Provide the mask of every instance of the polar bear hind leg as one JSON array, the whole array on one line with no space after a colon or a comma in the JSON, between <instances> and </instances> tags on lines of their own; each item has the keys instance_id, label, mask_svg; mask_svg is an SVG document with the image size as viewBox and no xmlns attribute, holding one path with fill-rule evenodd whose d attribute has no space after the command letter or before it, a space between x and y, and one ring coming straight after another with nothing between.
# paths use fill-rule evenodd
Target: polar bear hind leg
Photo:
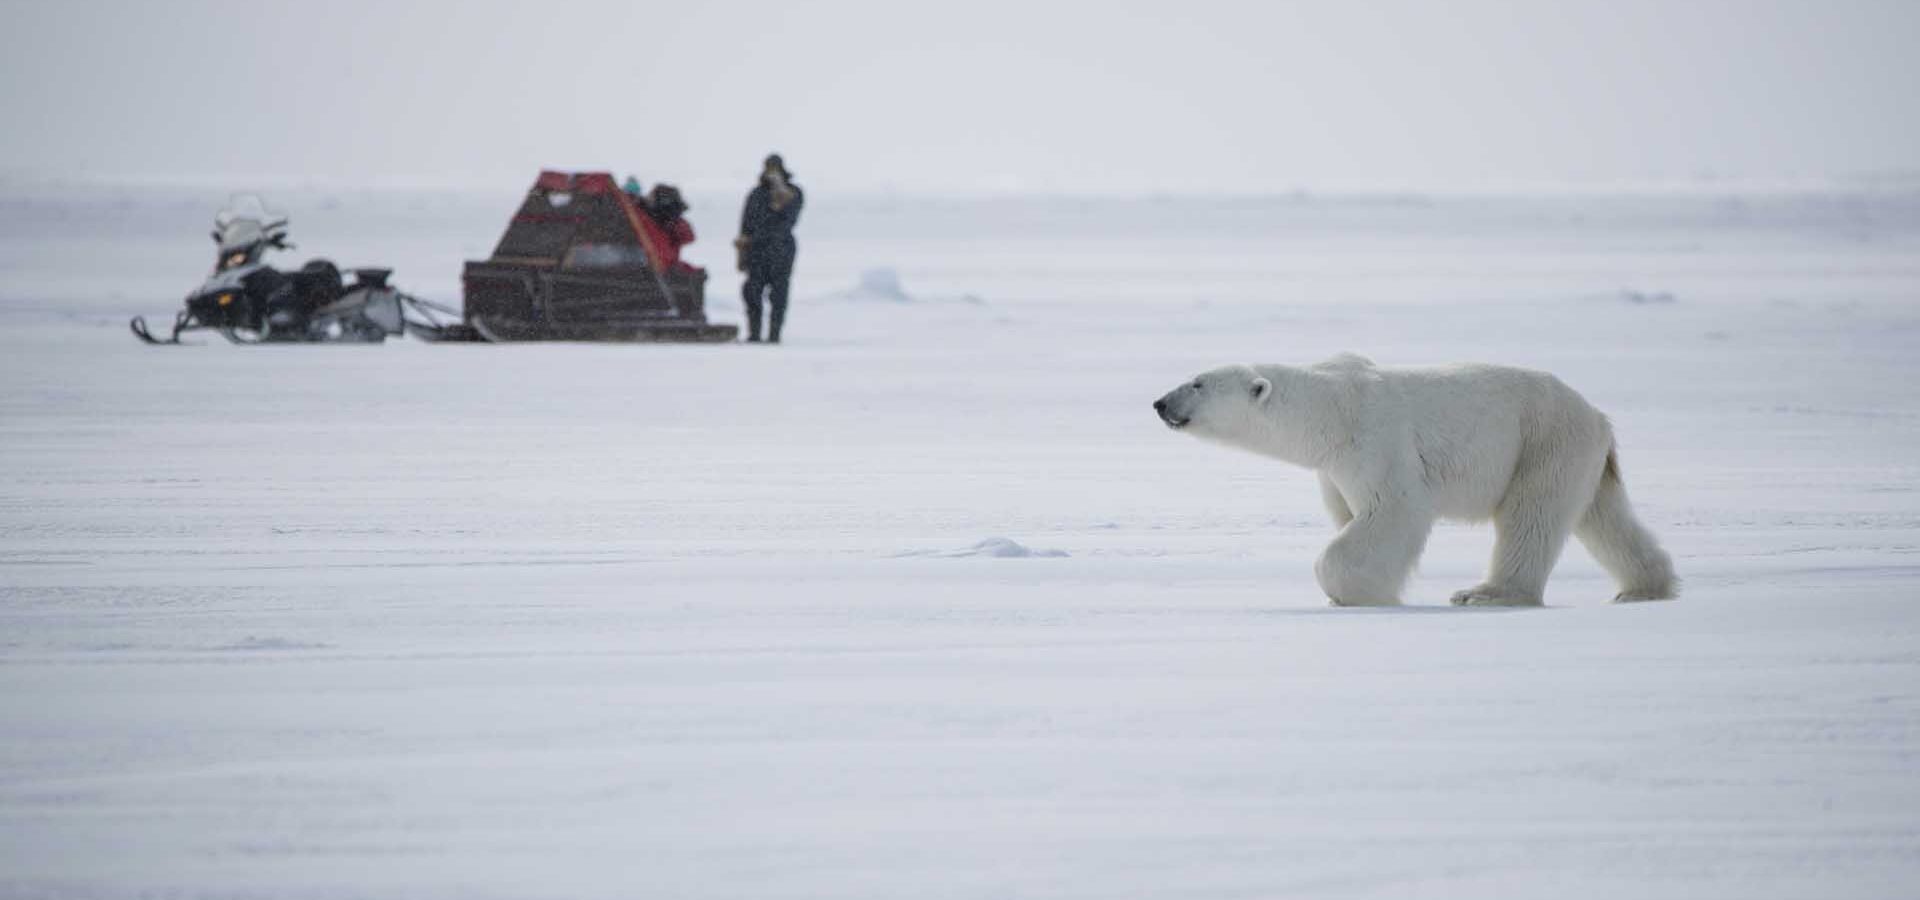
<instances>
[{"instance_id":1,"label":"polar bear hind leg","mask_svg":"<svg viewBox=\"0 0 1920 900\"><path fill-rule=\"evenodd\" d=\"M1594 557L1615 578L1620 590L1614 602L1628 602L1671 599L1678 595L1678 582L1669 556L1659 545L1657 540L1637 519L1629 503L1619 471L1615 453L1610 450L1606 458L1604 471L1592 502L1577 525L1576 534Z\"/></svg>"},{"instance_id":2,"label":"polar bear hind leg","mask_svg":"<svg viewBox=\"0 0 1920 900\"><path fill-rule=\"evenodd\" d=\"M1577 522L1592 504L1602 467L1601 454L1562 448L1523 459L1495 513L1496 542L1486 582L1453 595L1452 605L1541 606L1547 580Z\"/></svg>"}]
</instances>

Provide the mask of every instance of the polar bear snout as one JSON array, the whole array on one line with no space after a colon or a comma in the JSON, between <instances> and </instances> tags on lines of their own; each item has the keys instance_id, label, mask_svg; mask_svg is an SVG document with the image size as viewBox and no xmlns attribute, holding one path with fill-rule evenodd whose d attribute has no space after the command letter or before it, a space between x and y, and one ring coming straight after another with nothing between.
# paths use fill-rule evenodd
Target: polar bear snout
<instances>
[{"instance_id":1,"label":"polar bear snout","mask_svg":"<svg viewBox=\"0 0 1920 900\"><path fill-rule=\"evenodd\" d=\"M1191 420L1190 416L1182 415L1174 411L1172 402L1176 397L1177 391L1156 400L1153 405L1155 412L1166 425L1176 430L1185 427Z\"/></svg>"}]
</instances>

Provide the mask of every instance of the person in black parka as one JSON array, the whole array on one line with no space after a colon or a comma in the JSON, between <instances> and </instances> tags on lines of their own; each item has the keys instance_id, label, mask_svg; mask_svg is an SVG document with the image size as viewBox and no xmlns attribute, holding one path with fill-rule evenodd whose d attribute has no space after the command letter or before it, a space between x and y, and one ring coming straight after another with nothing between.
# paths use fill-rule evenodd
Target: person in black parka
<instances>
[{"instance_id":1,"label":"person in black parka","mask_svg":"<svg viewBox=\"0 0 1920 900\"><path fill-rule=\"evenodd\" d=\"M793 183L781 157L777 153L766 158L758 185L749 193L743 210L740 233L735 243L739 251L739 266L746 274L743 294L748 320L748 342L761 341L761 315L763 294L772 307L767 335L772 344L780 341L788 299L789 283L798 246L792 233L804 203L804 194L799 186Z\"/></svg>"}]
</instances>

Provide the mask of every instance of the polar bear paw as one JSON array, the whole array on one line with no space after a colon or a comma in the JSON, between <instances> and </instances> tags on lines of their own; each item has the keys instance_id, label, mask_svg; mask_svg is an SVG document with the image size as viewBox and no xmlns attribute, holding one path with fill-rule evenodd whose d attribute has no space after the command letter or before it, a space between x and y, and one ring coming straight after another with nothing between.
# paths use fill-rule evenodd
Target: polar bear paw
<instances>
[{"instance_id":1,"label":"polar bear paw","mask_svg":"<svg viewBox=\"0 0 1920 900\"><path fill-rule=\"evenodd\" d=\"M1400 605L1399 600L1394 598L1378 599L1372 599L1348 597L1329 597L1330 605L1336 607L1391 607Z\"/></svg>"},{"instance_id":2,"label":"polar bear paw","mask_svg":"<svg viewBox=\"0 0 1920 900\"><path fill-rule=\"evenodd\" d=\"M1522 596L1500 586L1485 584L1457 592L1451 597L1451 604L1456 606L1542 606L1540 597Z\"/></svg>"},{"instance_id":3,"label":"polar bear paw","mask_svg":"<svg viewBox=\"0 0 1920 900\"><path fill-rule=\"evenodd\" d=\"M1612 602L1617 603L1630 603L1663 601L1674 599L1676 595L1671 589L1654 589L1648 590L1636 589L1622 592L1616 595Z\"/></svg>"}]
</instances>

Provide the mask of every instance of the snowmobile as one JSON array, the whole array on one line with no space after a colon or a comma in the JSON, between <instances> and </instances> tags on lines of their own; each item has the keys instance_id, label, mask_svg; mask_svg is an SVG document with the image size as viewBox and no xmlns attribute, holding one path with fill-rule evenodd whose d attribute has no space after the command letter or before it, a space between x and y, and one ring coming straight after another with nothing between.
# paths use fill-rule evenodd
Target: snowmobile
<instances>
[{"instance_id":1,"label":"snowmobile","mask_svg":"<svg viewBox=\"0 0 1920 900\"><path fill-rule=\"evenodd\" d=\"M268 212L257 196L238 195L216 216L213 237L218 253L212 275L185 297L185 308L176 314L171 333L164 339L152 334L143 316L131 319L130 327L136 337L149 344L180 344L183 332L213 328L235 343L377 343L412 331L429 340L457 339L459 312L402 293L387 284L391 269L361 268L352 270L354 281L346 283L337 267L326 259L313 259L294 272L281 272L263 260L269 249L294 250L287 238L288 218Z\"/></svg>"}]
</instances>

